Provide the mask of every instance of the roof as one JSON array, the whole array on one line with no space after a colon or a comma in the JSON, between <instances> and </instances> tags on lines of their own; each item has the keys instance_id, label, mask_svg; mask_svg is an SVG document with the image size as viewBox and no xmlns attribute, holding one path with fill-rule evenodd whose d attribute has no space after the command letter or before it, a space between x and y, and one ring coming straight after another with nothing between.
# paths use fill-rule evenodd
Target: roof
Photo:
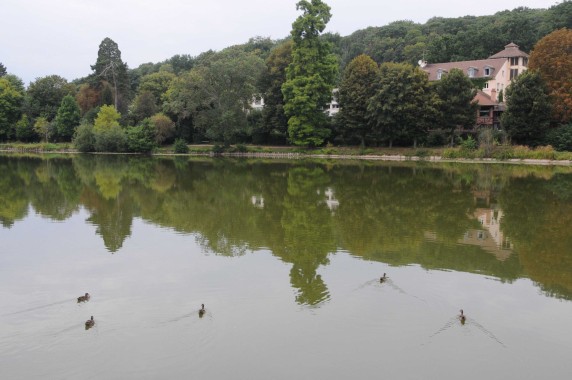
<instances>
[{"instance_id":1,"label":"roof","mask_svg":"<svg viewBox=\"0 0 572 380\"><path fill-rule=\"evenodd\" d=\"M498 102L494 101L491 97L482 91L477 91L477 93L474 99L475 100L477 101L480 106L494 106L498 105Z\"/></svg>"},{"instance_id":2,"label":"roof","mask_svg":"<svg viewBox=\"0 0 572 380\"><path fill-rule=\"evenodd\" d=\"M502 58L523 57L529 57L529 55L519 49L519 46L511 42L511 43L505 46L505 49L489 57L490 58Z\"/></svg>"},{"instance_id":3,"label":"roof","mask_svg":"<svg viewBox=\"0 0 572 380\"><path fill-rule=\"evenodd\" d=\"M506 61L504 58L497 58L493 59L489 58L490 59L453 62L429 64L421 69L425 71L429 74L429 80L432 81L438 80L437 75L438 71L441 70L448 72L455 68L460 69L467 75L470 68L477 69L474 78L482 78L489 77L492 79L499 71ZM492 68L493 72L489 76L485 76L484 72L486 67Z\"/></svg>"}]
</instances>

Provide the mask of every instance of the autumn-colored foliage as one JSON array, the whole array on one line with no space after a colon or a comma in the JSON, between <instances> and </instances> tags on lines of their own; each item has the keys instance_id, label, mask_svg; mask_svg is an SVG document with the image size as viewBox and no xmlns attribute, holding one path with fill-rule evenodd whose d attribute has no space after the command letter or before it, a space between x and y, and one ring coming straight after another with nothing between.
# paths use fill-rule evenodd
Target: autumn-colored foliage
<instances>
[{"instance_id":1,"label":"autumn-colored foliage","mask_svg":"<svg viewBox=\"0 0 572 380\"><path fill-rule=\"evenodd\" d=\"M536 44L530 57L529 66L530 70L538 70L548 87L553 100L553 117L556 122L566 123L572 120L572 30L564 28L555 31L544 37Z\"/></svg>"}]
</instances>

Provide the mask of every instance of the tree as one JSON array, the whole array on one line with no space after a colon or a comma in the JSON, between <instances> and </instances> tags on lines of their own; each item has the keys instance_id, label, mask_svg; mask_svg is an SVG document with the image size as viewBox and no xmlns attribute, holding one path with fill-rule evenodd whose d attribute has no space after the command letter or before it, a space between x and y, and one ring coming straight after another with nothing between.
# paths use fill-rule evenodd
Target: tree
<instances>
[{"instance_id":1,"label":"tree","mask_svg":"<svg viewBox=\"0 0 572 380\"><path fill-rule=\"evenodd\" d=\"M136 123L155 114L157 110L155 96L149 91L142 91L136 96L130 109L130 113Z\"/></svg>"},{"instance_id":2,"label":"tree","mask_svg":"<svg viewBox=\"0 0 572 380\"><path fill-rule=\"evenodd\" d=\"M66 79L57 75L51 75L42 78L38 78L29 85L27 92L29 99L29 109L26 110L29 116L33 118L41 116L51 121L55 118L58 109L64 97L75 92L75 85L68 83Z\"/></svg>"},{"instance_id":3,"label":"tree","mask_svg":"<svg viewBox=\"0 0 572 380\"><path fill-rule=\"evenodd\" d=\"M385 63L380 66L379 78L375 93L367 103L368 118L374 122L381 136L389 140L389 146L392 147L393 140L397 138L404 138L412 140L416 148L418 138L425 135L437 112L435 108L439 103L436 94L431 90L426 73L410 64Z\"/></svg>"},{"instance_id":4,"label":"tree","mask_svg":"<svg viewBox=\"0 0 572 380\"><path fill-rule=\"evenodd\" d=\"M164 71L160 71L158 72L143 76L140 81L139 89L139 93L146 91L151 92L155 98L156 102L161 102L164 95L167 91L172 82L176 77L176 75L170 72Z\"/></svg>"},{"instance_id":5,"label":"tree","mask_svg":"<svg viewBox=\"0 0 572 380\"><path fill-rule=\"evenodd\" d=\"M121 116L117 111L114 106L105 105L101 107L101 108L94 123L94 129L96 133L105 131L110 130L115 127L119 127L119 120Z\"/></svg>"},{"instance_id":6,"label":"tree","mask_svg":"<svg viewBox=\"0 0 572 380\"><path fill-rule=\"evenodd\" d=\"M7 74L7 70L5 66L0 62L0 77L2 77L6 75Z\"/></svg>"},{"instance_id":7,"label":"tree","mask_svg":"<svg viewBox=\"0 0 572 380\"><path fill-rule=\"evenodd\" d=\"M158 145L171 141L175 136L175 123L167 116L162 113L154 114L150 119L154 125L156 133L155 140Z\"/></svg>"},{"instance_id":8,"label":"tree","mask_svg":"<svg viewBox=\"0 0 572 380\"><path fill-rule=\"evenodd\" d=\"M50 137L51 127L50 123L45 117L41 116L37 118L36 119L34 125L34 131L41 137L44 142L48 142Z\"/></svg>"},{"instance_id":9,"label":"tree","mask_svg":"<svg viewBox=\"0 0 572 380\"><path fill-rule=\"evenodd\" d=\"M372 130L372 125L367 116L367 106L370 100L375 95L375 86L379 79L379 73L378 66L372 58L366 55L362 54L351 61L345 68L342 81L340 85L338 101L341 108L340 117L345 129L358 135L361 140L361 148L365 147L365 141L366 135Z\"/></svg>"},{"instance_id":10,"label":"tree","mask_svg":"<svg viewBox=\"0 0 572 380\"><path fill-rule=\"evenodd\" d=\"M193 135L205 136L212 140L229 143L240 135L247 135L247 113L257 92L256 85L261 74L264 69L264 61L254 53L247 53L237 48L228 48L213 56L206 62L185 73L173 82L167 94L167 98L163 108L165 112L176 117L180 127L191 123L193 130L180 134L187 139Z\"/></svg>"},{"instance_id":11,"label":"tree","mask_svg":"<svg viewBox=\"0 0 572 380\"><path fill-rule=\"evenodd\" d=\"M75 99L72 95L66 95L62 100L55 119L55 125L58 137L66 141L71 141L76 128L79 124L80 120L80 109Z\"/></svg>"},{"instance_id":12,"label":"tree","mask_svg":"<svg viewBox=\"0 0 572 380\"><path fill-rule=\"evenodd\" d=\"M129 127L126 132L127 140L127 145L128 149L132 152L143 153L147 153L152 151L156 146L155 138L156 132L155 127L153 123L150 119L144 119L140 125L133 127Z\"/></svg>"},{"instance_id":13,"label":"tree","mask_svg":"<svg viewBox=\"0 0 572 380\"><path fill-rule=\"evenodd\" d=\"M15 134L17 141L28 142L36 141L38 137L34 130L30 120L26 114L22 114L20 120L16 123Z\"/></svg>"},{"instance_id":14,"label":"tree","mask_svg":"<svg viewBox=\"0 0 572 380\"><path fill-rule=\"evenodd\" d=\"M330 133L327 127L328 120L322 109L331 100L332 92L336 77L338 68L337 60L331 52L331 44L319 38L331 18L330 7L320 0L302 1L297 2L297 9L303 12L292 25L291 35L293 40L292 57L292 62L286 70L286 81L282 87L285 102L284 111L288 119L288 130L290 141L296 145L307 146L317 146L323 143Z\"/></svg>"},{"instance_id":15,"label":"tree","mask_svg":"<svg viewBox=\"0 0 572 380\"><path fill-rule=\"evenodd\" d=\"M76 100L81 110L81 114L84 115L90 110L100 105L100 95L98 91L87 83L80 85L78 92L76 96Z\"/></svg>"},{"instance_id":16,"label":"tree","mask_svg":"<svg viewBox=\"0 0 572 380\"><path fill-rule=\"evenodd\" d=\"M0 141L11 139L14 131L14 124L19 120L21 113L21 107L23 99L23 94L15 88L11 82L4 77L0 77Z\"/></svg>"},{"instance_id":17,"label":"tree","mask_svg":"<svg viewBox=\"0 0 572 380\"><path fill-rule=\"evenodd\" d=\"M549 126L550 122L551 106L547 87L542 78L540 73L530 70L528 70L517 77L506 90L506 103L507 109L501 117L501 124L514 143L524 144L534 146L539 145L543 143L545 134Z\"/></svg>"},{"instance_id":18,"label":"tree","mask_svg":"<svg viewBox=\"0 0 572 380\"><path fill-rule=\"evenodd\" d=\"M282 86L286 80L286 70L292 61L292 41L288 40L272 50L269 56L266 60L266 70L261 77L260 86L264 101L264 105L262 119L262 125L259 131L254 132L263 135L265 140L282 142L286 142L288 123L288 119L284 112L284 98L282 92Z\"/></svg>"},{"instance_id":19,"label":"tree","mask_svg":"<svg viewBox=\"0 0 572 380\"><path fill-rule=\"evenodd\" d=\"M121 60L121 52L115 42L109 38L105 38L99 46L97 62L91 67L96 77L111 84L113 88L113 93L114 105L117 110L125 111L129 94L129 80L127 72L127 64Z\"/></svg>"},{"instance_id":20,"label":"tree","mask_svg":"<svg viewBox=\"0 0 572 380\"><path fill-rule=\"evenodd\" d=\"M441 127L449 132L451 141L453 146L455 130L460 127L464 127L469 128L474 126L476 122L476 112L478 105L474 98L476 94L476 90L468 77L459 69L452 69L449 73L444 76L435 86L437 94L440 100L440 105L438 110L440 114L438 120Z\"/></svg>"},{"instance_id":21,"label":"tree","mask_svg":"<svg viewBox=\"0 0 572 380\"><path fill-rule=\"evenodd\" d=\"M550 92L553 102L553 118L556 122L565 123L572 121L572 30L564 28L553 32L541 39L535 46L531 54L529 64L530 70L538 70Z\"/></svg>"}]
</instances>

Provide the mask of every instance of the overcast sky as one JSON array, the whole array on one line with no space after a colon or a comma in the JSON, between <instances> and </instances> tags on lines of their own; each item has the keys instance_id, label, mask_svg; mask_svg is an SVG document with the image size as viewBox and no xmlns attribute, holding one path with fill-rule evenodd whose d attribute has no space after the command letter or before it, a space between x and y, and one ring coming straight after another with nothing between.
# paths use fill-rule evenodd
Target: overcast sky
<instances>
[{"instance_id":1,"label":"overcast sky","mask_svg":"<svg viewBox=\"0 0 572 380\"><path fill-rule=\"evenodd\" d=\"M260 36L275 39L286 37L290 33L292 23L300 13L296 9L295 0L50 0L0 0L0 60L7 68L9 73L19 76L27 85L38 77L56 74L71 80L91 74L90 65L95 64L99 44L107 36L119 45L123 59L132 69L146 62L159 62L178 54L188 54L195 56L210 49L219 50L232 45L247 42L250 37ZM531 8L547 8L560 2L559 0L512 0L492 1L440 0L326 0L333 15L326 30L346 36L357 30L372 26L382 26L397 20L410 20L423 23L433 16L448 17L490 15L502 10L525 6Z\"/></svg>"}]
</instances>

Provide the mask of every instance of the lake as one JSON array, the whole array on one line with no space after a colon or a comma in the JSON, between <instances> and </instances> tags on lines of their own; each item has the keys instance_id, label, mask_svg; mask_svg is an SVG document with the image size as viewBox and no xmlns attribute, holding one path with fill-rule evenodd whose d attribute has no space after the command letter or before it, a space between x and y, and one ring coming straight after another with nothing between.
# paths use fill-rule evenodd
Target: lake
<instances>
[{"instance_id":1,"label":"lake","mask_svg":"<svg viewBox=\"0 0 572 380\"><path fill-rule=\"evenodd\" d=\"M572 168L493 164L228 159L91 155L63 156L24 156L0 154L0 368L5 379L361 379L383 377L402 379L541 379L567 378L572 372ZM84 322L93 316L96 325L86 330ZM88 302L76 302L87 291L91 296ZM458 317L461 308L467 317L463 324Z\"/></svg>"}]
</instances>

